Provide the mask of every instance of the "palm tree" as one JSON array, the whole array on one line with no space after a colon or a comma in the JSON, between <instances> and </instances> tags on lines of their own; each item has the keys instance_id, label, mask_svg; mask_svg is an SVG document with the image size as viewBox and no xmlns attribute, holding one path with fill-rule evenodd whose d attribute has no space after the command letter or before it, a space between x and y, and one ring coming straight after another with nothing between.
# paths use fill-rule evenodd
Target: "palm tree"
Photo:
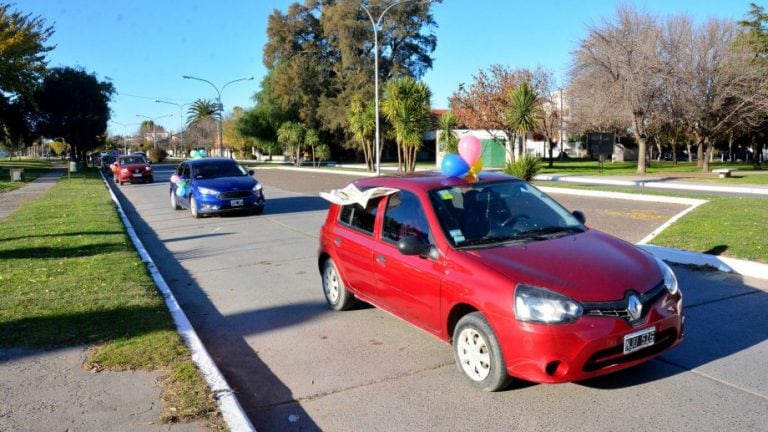
<instances>
[{"instance_id":1,"label":"palm tree","mask_svg":"<svg viewBox=\"0 0 768 432\"><path fill-rule=\"evenodd\" d=\"M508 96L508 116L510 129L514 130L521 137L522 143L522 147L524 147L527 132L536 130L543 117L543 112L538 95L529 82L524 81L510 92ZM522 154L525 148L522 148L520 152Z\"/></svg>"},{"instance_id":2,"label":"palm tree","mask_svg":"<svg viewBox=\"0 0 768 432\"><path fill-rule=\"evenodd\" d=\"M375 106L369 101L365 101L358 97L352 100L348 114L347 120L355 140L360 144L369 173L375 169L374 164L375 155L374 154L373 144L375 132Z\"/></svg>"},{"instance_id":3,"label":"palm tree","mask_svg":"<svg viewBox=\"0 0 768 432\"><path fill-rule=\"evenodd\" d=\"M277 132L277 140L285 149L287 153L294 156L295 158L294 162L297 167L300 166L301 158L301 149L306 131L305 127L300 123L288 121L282 124Z\"/></svg>"},{"instance_id":4,"label":"palm tree","mask_svg":"<svg viewBox=\"0 0 768 432\"><path fill-rule=\"evenodd\" d=\"M320 144L320 140L318 132L314 129L306 129L304 136L303 144L311 148L312 164L314 168L315 165L315 147Z\"/></svg>"},{"instance_id":5,"label":"palm tree","mask_svg":"<svg viewBox=\"0 0 768 432\"><path fill-rule=\"evenodd\" d=\"M431 92L425 84L410 77L398 78L387 82L384 89L384 99L381 105L382 112L393 127L395 139L398 147L398 161L399 169L409 171L415 171L415 162L417 153L422 143L422 133L429 128L431 119L430 104Z\"/></svg>"},{"instance_id":6,"label":"palm tree","mask_svg":"<svg viewBox=\"0 0 768 432\"><path fill-rule=\"evenodd\" d=\"M219 114L218 107L215 101L199 99L192 103L188 110L187 123L186 121L187 126L192 126L196 125L204 119L210 117L215 120L219 120Z\"/></svg>"},{"instance_id":7,"label":"palm tree","mask_svg":"<svg viewBox=\"0 0 768 432\"><path fill-rule=\"evenodd\" d=\"M449 110L438 118L439 131L438 135L438 139L446 153L458 153L458 144L459 140L456 136L453 131L456 127L458 123L457 117Z\"/></svg>"},{"instance_id":8,"label":"palm tree","mask_svg":"<svg viewBox=\"0 0 768 432\"><path fill-rule=\"evenodd\" d=\"M209 121L214 121L216 125L216 136L219 137L219 122L220 114L218 110L218 106L216 102L211 100L198 99L192 103L188 109L188 113L186 124L188 128L198 128L203 135L208 135L201 129L205 129ZM208 145L205 145L206 149L206 153L208 153Z\"/></svg>"}]
</instances>

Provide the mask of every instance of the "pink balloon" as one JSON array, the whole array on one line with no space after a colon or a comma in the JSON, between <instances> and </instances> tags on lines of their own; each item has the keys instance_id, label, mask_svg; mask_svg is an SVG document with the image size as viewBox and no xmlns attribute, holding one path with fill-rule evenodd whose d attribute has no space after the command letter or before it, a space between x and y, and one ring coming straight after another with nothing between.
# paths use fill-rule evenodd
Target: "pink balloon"
<instances>
[{"instance_id":1,"label":"pink balloon","mask_svg":"<svg viewBox=\"0 0 768 432\"><path fill-rule=\"evenodd\" d=\"M458 148L459 154L471 167L480 158L482 151L482 145L479 139L471 135L466 135L459 141Z\"/></svg>"},{"instance_id":2,"label":"pink balloon","mask_svg":"<svg viewBox=\"0 0 768 432\"><path fill-rule=\"evenodd\" d=\"M174 174L170 177L170 181L175 184L177 184L180 182L180 178L178 175Z\"/></svg>"}]
</instances>

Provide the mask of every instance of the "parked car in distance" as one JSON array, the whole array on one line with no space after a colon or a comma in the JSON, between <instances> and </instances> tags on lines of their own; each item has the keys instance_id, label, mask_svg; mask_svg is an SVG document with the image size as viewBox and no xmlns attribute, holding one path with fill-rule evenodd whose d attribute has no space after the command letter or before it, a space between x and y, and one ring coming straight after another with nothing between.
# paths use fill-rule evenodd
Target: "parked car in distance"
<instances>
[{"instance_id":1,"label":"parked car in distance","mask_svg":"<svg viewBox=\"0 0 768 432\"><path fill-rule=\"evenodd\" d=\"M258 214L262 213L265 206L265 197L262 184L253 178L254 170L247 170L232 159L224 158L200 158L186 160L179 164L170 182L170 202L173 209L178 210L185 208L189 209L193 217L198 218L205 215L233 212L250 212Z\"/></svg>"},{"instance_id":2,"label":"parked car in distance","mask_svg":"<svg viewBox=\"0 0 768 432\"><path fill-rule=\"evenodd\" d=\"M126 182L133 183L139 182L142 183L152 183L154 179L153 171L149 162L145 157L134 155L124 155L117 157L112 165L113 176L115 183L122 185Z\"/></svg>"},{"instance_id":3,"label":"parked car in distance","mask_svg":"<svg viewBox=\"0 0 768 432\"><path fill-rule=\"evenodd\" d=\"M457 366L475 387L489 392L504 389L513 377L539 383L577 381L621 370L642 363L679 344L683 337L682 295L671 267L636 246L586 226L582 212L570 212L535 187L515 177L483 172L475 182L435 173L367 178L353 183L362 192L381 187L397 190L389 195L355 203L332 203L320 232L318 258L324 295L330 309L348 310L357 298L384 310L452 344Z\"/></svg>"}]
</instances>

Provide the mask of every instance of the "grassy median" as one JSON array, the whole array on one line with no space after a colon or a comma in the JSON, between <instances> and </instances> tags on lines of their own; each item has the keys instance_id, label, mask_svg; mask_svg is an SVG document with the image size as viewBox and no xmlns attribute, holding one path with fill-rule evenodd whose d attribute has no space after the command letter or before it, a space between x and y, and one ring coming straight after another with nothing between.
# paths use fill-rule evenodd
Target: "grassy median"
<instances>
[{"instance_id":1,"label":"grassy median","mask_svg":"<svg viewBox=\"0 0 768 432\"><path fill-rule=\"evenodd\" d=\"M63 179L42 198L28 203L8 218L0 222L0 346L53 349L70 346L90 347L86 368L116 370L144 369L161 371L162 376L163 422L206 419L213 429L224 428L215 400L177 331L163 299L127 236L106 188L93 169L92 176L71 181Z\"/></svg>"}]
</instances>

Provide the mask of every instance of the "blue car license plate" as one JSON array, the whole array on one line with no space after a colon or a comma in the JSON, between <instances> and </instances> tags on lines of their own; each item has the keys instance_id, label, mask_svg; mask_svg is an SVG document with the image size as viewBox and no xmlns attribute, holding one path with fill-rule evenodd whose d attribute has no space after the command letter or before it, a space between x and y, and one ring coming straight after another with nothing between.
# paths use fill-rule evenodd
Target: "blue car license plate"
<instances>
[{"instance_id":1,"label":"blue car license plate","mask_svg":"<svg viewBox=\"0 0 768 432\"><path fill-rule=\"evenodd\" d=\"M623 353L628 354L654 344L655 340L655 327L651 327L624 336L624 344Z\"/></svg>"},{"instance_id":2,"label":"blue car license plate","mask_svg":"<svg viewBox=\"0 0 768 432\"><path fill-rule=\"evenodd\" d=\"M231 199L230 204L232 207L243 206L244 202L244 200L242 199L235 199L237 200L232 200Z\"/></svg>"}]
</instances>

